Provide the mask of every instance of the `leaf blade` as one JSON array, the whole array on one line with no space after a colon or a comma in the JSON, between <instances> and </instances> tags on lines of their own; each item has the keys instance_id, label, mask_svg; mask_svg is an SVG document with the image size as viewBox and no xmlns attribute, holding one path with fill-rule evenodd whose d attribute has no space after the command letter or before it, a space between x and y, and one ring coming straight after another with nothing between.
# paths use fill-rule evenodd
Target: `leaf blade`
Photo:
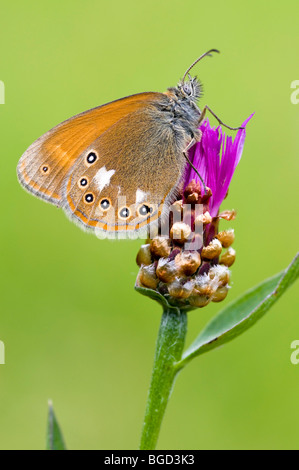
<instances>
[{"instance_id":1,"label":"leaf blade","mask_svg":"<svg viewBox=\"0 0 299 470\"><path fill-rule=\"evenodd\" d=\"M176 366L181 369L185 364L195 357L218 347L230 341L244 332L262 318L270 308L291 285L299 277L299 255L298 253L286 270L265 281L247 292L241 297L227 306L217 315L211 321L195 340L183 355L183 359Z\"/></svg>"},{"instance_id":2,"label":"leaf blade","mask_svg":"<svg viewBox=\"0 0 299 470\"><path fill-rule=\"evenodd\" d=\"M47 433L46 450L67 450L65 444L63 436L59 425L54 412L52 403L50 400L48 403L48 420Z\"/></svg>"}]
</instances>

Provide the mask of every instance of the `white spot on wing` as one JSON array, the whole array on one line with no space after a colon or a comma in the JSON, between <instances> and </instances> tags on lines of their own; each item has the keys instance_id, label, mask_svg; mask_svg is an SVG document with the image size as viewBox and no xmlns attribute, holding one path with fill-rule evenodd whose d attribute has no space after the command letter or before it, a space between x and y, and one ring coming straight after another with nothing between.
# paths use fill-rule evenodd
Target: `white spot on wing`
<instances>
[{"instance_id":1,"label":"white spot on wing","mask_svg":"<svg viewBox=\"0 0 299 470\"><path fill-rule=\"evenodd\" d=\"M138 204L143 202L146 201L147 197L147 193L146 193L143 191L139 189L137 189L136 194L136 203Z\"/></svg>"},{"instance_id":2,"label":"white spot on wing","mask_svg":"<svg viewBox=\"0 0 299 470\"><path fill-rule=\"evenodd\" d=\"M100 192L107 186L110 184L111 177L114 175L115 171L116 170L110 170L108 171L105 166L99 169L94 177L94 179L97 185Z\"/></svg>"}]
</instances>

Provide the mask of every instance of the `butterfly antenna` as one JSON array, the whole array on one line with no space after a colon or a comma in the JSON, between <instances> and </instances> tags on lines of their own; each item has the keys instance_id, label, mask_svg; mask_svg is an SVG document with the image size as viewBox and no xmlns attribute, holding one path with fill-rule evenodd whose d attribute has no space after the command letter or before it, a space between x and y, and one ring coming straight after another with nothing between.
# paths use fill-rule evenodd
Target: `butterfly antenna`
<instances>
[{"instance_id":1,"label":"butterfly antenna","mask_svg":"<svg viewBox=\"0 0 299 470\"><path fill-rule=\"evenodd\" d=\"M212 49L203 54L193 63L192 64L187 70L184 75L182 81L183 84L184 82L186 77L189 72L200 60L206 56L211 56L212 54L212 52L220 53L220 51L216 49Z\"/></svg>"}]
</instances>

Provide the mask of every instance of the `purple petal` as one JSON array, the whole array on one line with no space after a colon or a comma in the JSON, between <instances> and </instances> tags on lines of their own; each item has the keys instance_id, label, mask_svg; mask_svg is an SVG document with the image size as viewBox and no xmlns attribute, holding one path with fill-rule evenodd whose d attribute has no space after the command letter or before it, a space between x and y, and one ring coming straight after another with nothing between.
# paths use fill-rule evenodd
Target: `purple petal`
<instances>
[{"instance_id":1,"label":"purple petal","mask_svg":"<svg viewBox=\"0 0 299 470\"><path fill-rule=\"evenodd\" d=\"M221 204L226 195L235 170L241 158L246 134L245 128L247 124L252 117L254 113L246 119L242 125L243 129L238 131L234 140L229 136L226 136L221 127L211 128L209 121L206 119L199 129L202 131L202 139L191 148L189 152L189 157L208 187L212 189L212 195L209 208L213 218L217 215ZM186 171L185 178L185 187L193 179L200 183L203 190L203 186L194 170L189 166Z\"/></svg>"}]
</instances>

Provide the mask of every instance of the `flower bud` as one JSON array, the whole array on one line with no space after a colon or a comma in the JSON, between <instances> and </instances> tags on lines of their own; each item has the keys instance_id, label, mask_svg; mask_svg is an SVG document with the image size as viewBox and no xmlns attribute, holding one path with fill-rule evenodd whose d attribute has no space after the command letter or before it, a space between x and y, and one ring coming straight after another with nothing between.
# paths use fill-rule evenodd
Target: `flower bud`
<instances>
[{"instance_id":1,"label":"flower bud","mask_svg":"<svg viewBox=\"0 0 299 470\"><path fill-rule=\"evenodd\" d=\"M206 187L206 191L204 191L202 192L200 197L199 202L203 204L207 203L212 195L212 190L208 187Z\"/></svg>"},{"instance_id":2,"label":"flower bud","mask_svg":"<svg viewBox=\"0 0 299 470\"><path fill-rule=\"evenodd\" d=\"M203 223L201 224L206 225L212 222L212 218L209 212L207 210L204 214L200 214L195 220L195 224L199 223Z\"/></svg>"},{"instance_id":3,"label":"flower bud","mask_svg":"<svg viewBox=\"0 0 299 470\"><path fill-rule=\"evenodd\" d=\"M197 270L199 267L201 263L201 259L200 254L196 251L192 251L186 252L183 251L178 254L175 258L175 262L179 272L185 275L190 276L194 274Z\"/></svg>"},{"instance_id":4,"label":"flower bud","mask_svg":"<svg viewBox=\"0 0 299 470\"><path fill-rule=\"evenodd\" d=\"M236 256L236 251L231 247L229 247L227 251L224 253L223 254L220 259L220 264L222 264L228 267L229 267L234 263Z\"/></svg>"},{"instance_id":5,"label":"flower bud","mask_svg":"<svg viewBox=\"0 0 299 470\"><path fill-rule=\"evenodd\" d=\"M187 200L190 195L196 193L198 194L198 202L202 204L203 203L207 203L211 196L212 196L212 192L210 188L206 186L205 190L202 191L200 183L195 181L193 178L185 188L184 193L185 200L186 199Z\"/></svg>"},{"instance_id":6,"label":"flower bud","mask_svg":"<svg viewBox=\"0 0 299 470\"><path fill-rule=\"evenodd\" d=\"M171 206L171 209L174 214L176 213L181 214L183 211L183 200L181 200L183 199L175 201Z\"/></svg>"},{"instance_id":7,"label":"flower bud","mask_svg":"<svg viewBox=\"0 0 299 470\"><path fill-rule=\"evenodd\" d=\"M187 241L191 234L191 227L185 223L181 222L175 222L171 228L170 233L171 238L178 243L183 243Z\"/></svg>"},{"instance_id":8,"label":"flower bud","mask_svg":"<svg viewBox=\"0 0 299 470\"><path fill-rule=\"evenodd\" d=\"M211 267L208 273L209 279L217 281L218 286L224 286L229 283L230 279L230 272L226 266L220 265L216 265Z\"/></svg>"},{"instance_id":9,"label":"flower bud","mask_svg":"<svg viewBox=\"0 0 299 470\"><path fill-rule=\"evenodd\" d=\"M198 201L199 197L198 193L196 192L194 192L190 194L186 197L186 203L190 204L194 204Z\"/></svg>"},{"instance_id":10,"label":"flower bud","mask_svg":"<svg viewBox=\"0 0 299 470\"><path fill-rule=\"evenodd\" d=\"M150 248L151 253L157 258L164 257L168 257L171 251L170 242L170 240L164 237L161 237L157 236L151 241Z\"/></svg>"},{"instance_id":11,"label":"flower bud","mask_svg":"<svg viewBox=\"0 0 299 470\"><path fill-rule=\"evenodd\" d=\"M229 288L229 286L222 286L218 288L214 293L211 300L214 302L219 302L225 299L227 295Z\"/></svg>"},{"instance_id":12,"label":"flower bud","mask_svg":"<svg viewBox=\"0 0 299 470\"><path fill-rule=\"evenodd\" d=\"M217 234L217 239L221 242L222 246L222 247L227 248L232 244L235 238L234 231L235 230L232 229L228 230L222 231Z\"/></svg>"},{"instance_id":13,"label":"flower bud","mask_svg":"<svg viewBox=\"0 0 299 470\"><path fill-rule=\"evenodd\" d=\"M216 258L217 257L221 254L222 248L222 246L219 240L215 238L209 243L209 245L205 247L203 247L202 252L201 254L203 258L212 259Z\"/></svg>"},{"instance_id":14,"label":"flower bud","mask_svg":"<svg viewBox=\"0 0 299 470\"><path fill-rule=\"evenodd\" d=\"M156 289L158 284L158 280L156 274L156 268L154 263L148 266L144 265L142 265L139 272L139 276L138 280L140 281L143 286L152 289Z\"/></svg>"},{"instance_id":15,"label":"flower bud","mask_svg":"<svg viewBox=\"0 0 299 470\"><path fill-rule=\"evenodd\" d=\"M201 193L201 187L199 182L196 182L193 178L185 188L184 191L184 197L187 199L190 194L197 193L199 196Z\"/></svg>"},{"instance_id":16,"label":"flower bud","mask_svg":"<svg viewBox=\"0 0 299 470\"><path fill-rule=\"evenodd\" d=\"M190 305L196 307L201 308L206 306L210 301L210 296L204 295L196 295L198 296L193 296L189 298L189 301Z\"/></svg>"},{"instance_id":17,"label":"flower bud","mask_svg":"<svg viewBox=\"0 0 299 470\"><path fill-rule=\"evenodd\" d=\"M218 217L224 219L228 221L234 220L235 219L237 214L235 210L228 211L228 210L220 213Z\"/></svg>"},{"instance_id":18,"label":"flower bud","mask_svg":"<svg viewBox=\"0 0 299 470\"><path fill-rule=\"evenodd\" d=\"M196 295L211 296L218 286L215 289L213 281L212 282L208 276L209 275L204 274L196 277L195 276L194 283L193 295Z\"/></svg>"},{"instance_id":19,"label":"flower bud","mask_svg":"<svg viewBox=\"0 0 299 470\"><path fill-rule=\"evenodd\" d=\"M156 269L156 274L161 281L167 283L171 283L175 278L177 274L177 269L176 265L174 261L169 261L168 259L164 258L160 258Z\"/></svg>"},{"instance_id":20,"label":"flower bud","mask_svg":"<svg viewBox=\"0 0 299 470\"><path fill-rule=\"evenodd\" d=\"M145 244L141 246L137 255L136 261L138 266L145 265L150 265L152 262L150 247L150 245L149 244Z\"/></svg>"},{"instance_id":21,"label":"flower bud","mask_svg":"<svg viewBox=\"0 0 299 470\"><path fill-rule=\"evenodd\" d=\"M168 291L171 296L177 298L184 299L188 298L191 294L193 289L193 282L189 281L184 284L180 283L179 279L175 279L172 283L168 285Z\"/></svg>"}]
</instances>

